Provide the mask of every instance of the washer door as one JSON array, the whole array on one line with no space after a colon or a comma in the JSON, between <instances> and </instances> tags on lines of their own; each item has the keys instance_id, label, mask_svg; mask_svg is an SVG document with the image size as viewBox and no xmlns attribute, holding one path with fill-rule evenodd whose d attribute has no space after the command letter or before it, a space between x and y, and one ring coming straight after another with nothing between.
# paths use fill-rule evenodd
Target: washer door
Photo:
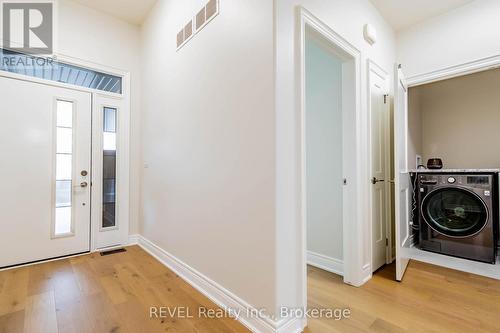
<instances>
[{"instance_id":1,"label":"washer door","mask_svg":"<svg viewBox=\"0 0 500 333\"><path fill-rule=\"evenodd\" d=\"M488 211L482 199L474 193L460 188L442 188L429 193L423 200L421 208L423 217L426 223L435 231L446 236L453 237L462 238L474 236L478 233L486 226L488 219Z\"/></svg>"}]
</instances>

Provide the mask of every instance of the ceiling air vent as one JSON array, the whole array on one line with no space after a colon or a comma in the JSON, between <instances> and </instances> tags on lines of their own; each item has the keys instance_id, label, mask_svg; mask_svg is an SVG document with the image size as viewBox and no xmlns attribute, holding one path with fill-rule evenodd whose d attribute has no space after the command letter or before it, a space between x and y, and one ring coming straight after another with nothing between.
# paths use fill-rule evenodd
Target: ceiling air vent
<instances>
[{"instance_id":1,"label":"ceiling air vent","mask_svg":"<svg viewBox=\"0 0 500 333\"><path fill-rule=\"evenodd\" d=\"M182 47L214 18L219 14L219 0L210 0L195 16L177 35L177 50L180 50ZM194 32L193 29L193 22L194 24Z\"/></svg>"}]
</instances>

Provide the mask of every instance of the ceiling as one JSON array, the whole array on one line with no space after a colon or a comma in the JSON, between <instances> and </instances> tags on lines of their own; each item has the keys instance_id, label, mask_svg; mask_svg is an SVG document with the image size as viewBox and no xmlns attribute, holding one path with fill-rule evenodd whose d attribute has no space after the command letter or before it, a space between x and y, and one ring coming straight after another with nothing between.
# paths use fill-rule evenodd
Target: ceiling
<instances>
[{"instance_id":1,"label":"ceiling","mask_svg":"<svg viewBox=\"0 0 500 333\"><path fill-rule=\"evenodd\" d=\"M400 30L427 19L444 13L448 11L474 1L475 0L370 0L396 31ZM144 20L151 9L158 0L72 0L74 1L109 14L133 24L140 25Z\"/></svg>"},{"instance_id":2,"label":"ceiling","mask_svg":"<svg viewBox=\"0 0 500 333\"><path fill-rule=\"evenodd\" d=\"M397 31L403 29L432 17L437 16L446 12L474 1L475 0L370 0L392 27Z\"/></svg>"},{"instance_id":3,"label":"ceiling","mask_svg":"<svg viewBox=\"0 0 500 333\"><path fill-rule=\"evenodd\" d=\"M106 13L126 21L133 24L140 25L145 19L147 15L156 2L158 0L72 0L84 5Z\"/></svg>"}]
</instances>

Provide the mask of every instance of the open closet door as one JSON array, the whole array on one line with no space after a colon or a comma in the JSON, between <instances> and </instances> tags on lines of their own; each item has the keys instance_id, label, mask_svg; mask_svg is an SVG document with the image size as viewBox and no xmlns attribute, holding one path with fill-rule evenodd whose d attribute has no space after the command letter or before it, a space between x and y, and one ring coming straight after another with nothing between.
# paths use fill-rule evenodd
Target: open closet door
<instances>
[{"instance_id":1,"label":"open closet door","mask_svg":"<svg viewBox=\"0 0 500 333\"><path fill-rule=\"evenodd\" d=\"M404 248L408 246L410 239L411 232L409 224L409 217L411 206L411 190L408 169L407 144L408 138L408 91L405 79L399 64L395 67L395 87L394 112L395 174L395 221L396 263L396 280L401 281L406 270L409 260L405 255Z\"/></svg>"}]
</instances>

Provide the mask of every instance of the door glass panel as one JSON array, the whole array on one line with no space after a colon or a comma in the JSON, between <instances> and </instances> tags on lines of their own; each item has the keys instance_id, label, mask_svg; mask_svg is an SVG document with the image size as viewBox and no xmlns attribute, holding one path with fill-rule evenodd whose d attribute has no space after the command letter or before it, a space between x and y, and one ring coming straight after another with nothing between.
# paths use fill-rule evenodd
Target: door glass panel
<instances>
[{"instance_id":1,"label":"door glass panel","mask_svg":"<svg viewBox=\"0 0 500 333\"><path fill-rule=\"evenodd\" d=\"M72 127L73 109L73 104L72 102L62 101L57 101L57 127L63 127L70 128Z\"/></svg>"},{"instance_id":2,"label":"door glass panel","mask_svg":"<svg viewBox=\"0 0 500 333\"><path fill-rule=\"evenodd\" d=\"M56 169L55 192L55 215L54 228L53 232L56 237L66 235L72 233L72 196L73 160L72 156L73 148L73 103L65 101L57 101L56 120Z\"/></svg>"},{"instance_id":3,"label":"door glass panel","mask_svg":"<svg viewBox=\"0 0 500 333\"><path fill-rule=\"evenodd\" d=\"M57 208L64 207L71 207L72 187L72 181L56 181L56 206Z\"/></svg>"},{"instance_id":4,"label":"door glass panel","mask_svg":"<svg viewBox=\"0 0 500 333\"><path fill-rule=\"evenodd\" d=\"M116 227L116 154L117 150L116 145L117 115L117 109L105 107L103 110L103 180L102 223L103 228Z\"/></svg>"},{"instance_id":5,"label":"door glass panel","mask_svg":"<svg viewBox=\"0 0 500 333\"><path fill-rule=\"evenodd\" d=\"M60 154L58 153L56 157L56 179L59 180L71 180L72 178L72 155L70 154Z\"/></svg>"},{"instance_id":6,"label":"door glass panel","mask_svg":"<svg viewBox=\"0 0 500 333\"><path fill-rule=\"evenodd\" d=\"M463 189L444 189L435 191L425 198L423 204L423 215L425 220L431 228L440 233L448 236L457 237L468 237L473 235L482 230L487 222L488 215L485 205L479 197L471 192L464 190Z\"/></svg>"},{"instance_id":7,"label":"door glass panel","mask_svg":"<svg viewBox=\"0 0 500 333\"><path fill-rule=\"evenodd\" d=\"M63 207L59 208L56 208L56 216L55 231L55 235L62 235L71 233L72 215L72 208L70 207Z\"/></svg>"},{"instance_id":8,"label":"door glass panel","mask_svg":"<svg viewBox=\"0 0 500 333\"><path fill-rule=\"evenodd\" d=\"M71 154L72 152L72 144L73 146L72 137L72 129L70 128L66 128L58 127L57 130L57 153L60 154Z\"/></svg>"}]
</instances>

